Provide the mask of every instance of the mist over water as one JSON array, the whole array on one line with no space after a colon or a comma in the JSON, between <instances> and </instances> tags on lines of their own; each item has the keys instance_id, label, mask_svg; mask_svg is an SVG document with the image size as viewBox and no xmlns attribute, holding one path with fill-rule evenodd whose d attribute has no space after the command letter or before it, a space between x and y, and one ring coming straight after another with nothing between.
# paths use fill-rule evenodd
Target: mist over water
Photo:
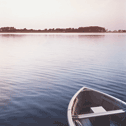
<instances>
[{"instance_id":1,"label":"mist over water","mask_svg":"<svg viewBox=\"0 0 126 126\"><path fill-rule=\"evenodd\" d=\"M0 34L0 126L27 126L31 125L36 126L48 125L61 126L67 126L67 107L71 98L82 86L86 86L107 93L120 99L126 102L126 34L119 33L115 33L109 34L110 33L98 34L94 33L86 34L72 34L68 33L56 34L47 33L47 34L42 33L28 34Z\"/></svg>"}]
</instances>

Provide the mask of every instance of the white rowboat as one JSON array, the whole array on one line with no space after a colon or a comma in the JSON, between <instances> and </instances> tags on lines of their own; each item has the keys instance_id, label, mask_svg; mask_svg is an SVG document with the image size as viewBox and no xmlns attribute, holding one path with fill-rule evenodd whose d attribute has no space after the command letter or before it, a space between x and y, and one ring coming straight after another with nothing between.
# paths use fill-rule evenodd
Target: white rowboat
<instances>
[{"instance_id":1,"label":"white rowboat","mask_svg":"<svg viewBox=\"0 0 126 126\"><path fill-rule=\"evenodd\" d=\"M126 103L123 101L116 98L112 96L90 88L84 87L82 87L72 98L69 103L67 113L67 115L69 126L126 126Z\"/></svg>"}]
</instances>

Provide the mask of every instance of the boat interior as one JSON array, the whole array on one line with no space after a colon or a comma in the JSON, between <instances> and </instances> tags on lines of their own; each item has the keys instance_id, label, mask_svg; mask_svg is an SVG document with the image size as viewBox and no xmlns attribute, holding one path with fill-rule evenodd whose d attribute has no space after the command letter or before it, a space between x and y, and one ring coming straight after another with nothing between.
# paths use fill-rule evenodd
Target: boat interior
<instances>
[{"instance_id":1,"label":"boat interior","mask_svg":"<svg viewBox=\"0 0 126 126\"><path fill-rule=\"evenodd\" d=\"M84 88L77 96L74 101L71 111L73 121L75 122L76 126L126 126L125 112L123 108L124 108L123 104L117 100L112 97L109 97L109 96L93 90L86 88Z\"/></svg>"}]
</instances>

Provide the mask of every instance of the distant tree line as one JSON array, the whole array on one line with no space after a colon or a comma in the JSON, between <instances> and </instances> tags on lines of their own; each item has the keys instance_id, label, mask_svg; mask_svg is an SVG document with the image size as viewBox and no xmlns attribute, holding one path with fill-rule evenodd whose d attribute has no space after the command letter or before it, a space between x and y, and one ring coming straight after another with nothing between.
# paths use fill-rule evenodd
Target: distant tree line
<instances>
[{"instance_id":1,"label":"distant tree line","mask_svg":"<svg viewBox=\"0 0 126 126\"><path fill-rule=\"evenodd\" d=\"M89 32L126 32L126 30L110 31L106 30L104 27L94 26L88 26L90 27L86 27L72 28L63 28L65 29L61 28L59 28L53 29L55 28L50 29L46 29L42 30L38 29L40 30L29 29L23 28L25 29L17 29L13 27L2 27L0 28L0 32L29 32L27 33L32 32L44 32L42 33L47 32L52 33L52 32L56 33L60 32L60 33L64 32L62 33L75 32L86 32L84 33Z\"/></svg>"}]
</instances>

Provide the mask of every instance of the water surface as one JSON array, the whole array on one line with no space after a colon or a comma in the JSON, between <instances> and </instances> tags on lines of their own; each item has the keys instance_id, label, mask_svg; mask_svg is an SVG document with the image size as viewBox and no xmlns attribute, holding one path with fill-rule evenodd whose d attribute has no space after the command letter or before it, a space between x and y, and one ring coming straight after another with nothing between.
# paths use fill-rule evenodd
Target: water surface
<instances>
[{"instance_id":1,"label":"water surface","mask_svg":"<svg viewBox=\"0 0 126 126\"><path fill-rule=\"evenodd\" d=\"M118 33L90 34L75 34L71 33L55 34L50 33L45 34L41 33L27 34L12 34L0 34L0 126L30 126L40 126L44 125L65 126L67 125L67 107L72 96L83 86L87 86L94 89L102 91L118 98L126 102L126 34Z\"/></svg>"}]
</instances>

